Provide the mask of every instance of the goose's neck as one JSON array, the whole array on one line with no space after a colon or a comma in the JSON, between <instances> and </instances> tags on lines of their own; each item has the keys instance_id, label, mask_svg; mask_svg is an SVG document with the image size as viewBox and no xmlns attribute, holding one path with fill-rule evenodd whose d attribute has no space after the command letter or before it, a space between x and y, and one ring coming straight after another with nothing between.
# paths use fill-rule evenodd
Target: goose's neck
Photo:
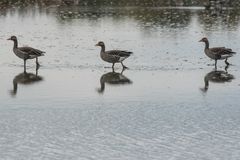
<instances>
[{"instance_id":1,"label":"goose's neck","mask_svg":"<svg viewBox=\"0 0 240 160\"><path fill-rule=\"evenodd\" d=\"M205 49L209 49L209 41L206 41L205 44Z\"/></svg>"},{"instance_id":2,"label":"goose's neck","mask_svg":"<svg viewBox=\"0 0 240 160\"><path fill-rule=\"evenodd\" d=\"M100 91L103 92L105 89L105 83L104 82L102 83L101 81L101 87Z\"/></svg>"},{"instance_id":3,"label":"goose's neck","mask_svg":"<svg viewBox=\"0 0 240 160\"><path fill-rule=\"evenodd\" d=\"M17 81L16 83L14 79L13 84L13 94L16 95L18 87Z\"/></svg>"},{"instance_id":4,"label":"goose's neck","mask_svg":"<svg viewBox=\"0 0 240 160\"><path fill-rule=\"evenodd\" d=\"M102 46L101 47L101 52L105 52L105 45L104 45Z\"/></svg>"},{"instance_id":5,"label":"goose's neck","mask_svg":"<svg viewBox=\"0 0 240 160\"><path fill-rule=\"evenodd\" d=\"M207 90L209 86L209 80L206 76L204 79L205 85L205 89Z\"/></svg>"},{"instance_id":6,"label":"goose's neck","mask_svg":"<svg viewBox=\"0 0 240 160\"><path fill-rule=\"evenodd\" d=\"M14 48L18 48L18 41L17 40L13 40L14 44L13 48L16 49Z\"/></svg>"},{"instance_id":7,"label":"goose's neck","mask_svg":"<svg viewBox=\"0 0 240 160\"><path fill-rule=\"evenodd\" d=\"M98 93L103 93L105 89L105 83L102 77L101 77L100 81L101 87L98 91L100 92Z\"/></svg>"}]
</instances>

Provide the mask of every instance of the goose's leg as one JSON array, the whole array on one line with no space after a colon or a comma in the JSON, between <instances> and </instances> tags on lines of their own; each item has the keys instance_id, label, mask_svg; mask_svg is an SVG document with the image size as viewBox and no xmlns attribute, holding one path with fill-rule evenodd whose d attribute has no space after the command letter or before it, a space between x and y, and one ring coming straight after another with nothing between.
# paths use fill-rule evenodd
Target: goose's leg
<instances>
[{"instance_id":1,"label":"goose's leg","mask_svg":"<svg viewBox=\"0 0 240 160\"><path fill-rule=\"evenodd\" d=\"M127 69L128 67L127 68L124 64L123 66L123 62L121 62L123 69Z\"/></svg>"},{"instance_id":2,"label":"goose's leg","mask_svg":"<svg viewBox=\"0 0 240 160\"><path fill-rule=\"evenodd\" d=\"M227 71L229 67L229 66L228 64L225 68L226 73L228 73L228 71Z\"/></svg>"},{"instance_id":3,"label":"goose's leg","mask_svg":"<svg viewBox=\"0 0 240 160\"><path fill-rule=\"evenodd\" d=\"M115 73L115 69L113 68L112 67L112 72Z\"/></svg>"},{"instance_id":4,"label":"goose's leg","mask_svg":"<svg viewBox=\"0 0 240 160\"><path fill-rule=\"evenodd\" d=\"M225 60L225 63L227 66L231 64L227 61L228 59L227 57Z\"/></svg>"},{"instance_id":5,"label":"goose's leg","mask_svg":"<svg viewBox=\"0 0 240 160\"><path fill-rule=\"evenodd\" d=\"M39 66L41 65L38 63L38 57L36 57L36 65Z\"/></svg>"},{"instance_id":6,"label":"goose's leg","mask_svg":"<svg viewBox=\"0 0 240 160\"><path fill-rule=\"evenodd\" d=\"M24 73L26 73L26 59L24 59Z\"/></svg>"},{"instance_id":7,"label":"goose's leg","mask_svg":"<svg viewBox=\"0 0 240 160\"><path fill-rule=\"evenodd\" d=\"M215 60L215 69L217 69L217 60Z\"/></svg>"},{"instance_id":8,"label":"goose's leg","mask_svg":"<svg viewBox=\"0 0 240 160\"><path fill-rule=\"evenodd\" d=\"M38 72L39 66L36 67L36 71L35 75L38 76Z\"/></svg>"},{"instance_id":9,"label":"goose's leg","mask_svg":"<svg viewBox=\"0 0 240 160\"><path fill-rule=\"evenodd\" d=\"M36 57L36 71L39 69L40 65L38 62L38 57Z\"/></svg>"}]
</instances>

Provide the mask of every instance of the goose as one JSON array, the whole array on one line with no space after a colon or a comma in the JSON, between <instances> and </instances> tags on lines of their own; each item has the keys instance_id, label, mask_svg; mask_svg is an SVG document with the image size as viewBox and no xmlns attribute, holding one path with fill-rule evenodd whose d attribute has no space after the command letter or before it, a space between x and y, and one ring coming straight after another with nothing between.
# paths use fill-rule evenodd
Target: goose
<instances>
[{"instance_id":1,"label":"goose","mask_svg":"<svg viewBox=\"0 0 240 160\"><path fill-rule=\"evenodd\" d=\"M31 59L37 58L36 59L36 64L37 68L39 67L38 58L38 57L43 56L45 52L40 50L29 47L18 47L18 41L16 36L12 36L6 40L10 40L14 42L13 48L13 52L14 52L16 56L24 60L24 71L26 71L26 60Z\"/></svg>"},{"instance_id":2,"label":"goose","mask_svg":"<svg viewBox=\"0 0 240 160\"><path fill-rule=\"evenodd\" d=\"M124 65L123 66L123 61L130 56L133 52L126 51L120 50L113 50L105 51L105 46L104 42L101 41L99 42L94 46L100 46L101 48L100 56L102 60L106 61L107 62L112 63L112 68L114 69L115 62L116 63L121 63L121 64L124 69L128 68Z\"/></svg>"},{"instance_id":3,"label":"goose","mask_svg":"<svg viewBox=\"0 0 240 160\"><path fill-rule=\"evenodd\" d=\"M209 48L209 42L207 38L205 37L203 38L198 42L203 42L205 43L205 47L204 51L207 56L212 59L215 60L215 68L217 68L217 60L224 60L225 58L225 62L227 66L229 65L228 61L227 61L229 57L231 57L235 54L237 53L235 52L233 52L232 49L227 48L223 47Z\"/></svg>"}]
</instances>

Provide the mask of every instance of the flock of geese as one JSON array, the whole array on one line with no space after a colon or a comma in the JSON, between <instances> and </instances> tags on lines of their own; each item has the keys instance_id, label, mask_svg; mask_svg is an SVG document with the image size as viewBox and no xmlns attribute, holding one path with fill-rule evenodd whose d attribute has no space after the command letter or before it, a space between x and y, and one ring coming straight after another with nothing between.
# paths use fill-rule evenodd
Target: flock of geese
<instances>
[{"instance_id":1,"label":"flock of geese","mask_svg":"<svg viewBox=\"0 0 240 160\"><path fill-rule=\"evenodd\" d=\"M128 68L122 62L130 56L131 56L133 52L131 52L123 50L112 50L106 51L104 42L100 41L94 46L99 46L101 47L100 56L103 61L107 62L112 63L112 68L114 69L115 62L116 63L121 63L121 64L123 68L124 69ZM17 57L18 57L24 60L24 72L26 72L26 61L29 59L36 59L36 67L39 68L38 57L43 56L45 52L31 47L18 47L18 41L16 36L12 36L7 40L10 40L14 42L13 47L13 51ZM220 60L225 60L225 62L227 66L229 65L228 58L232 57L237 52L233 52L232 49L227 48L223 47L210 48L208 39L204 37L198 42L203 42L205 43L205 47L204 51L207 56L212 59L215 60L215 68L217 68L217 61Z\"/></svg>"},{"instance_id":2,"label":"flock of geese","mask_svg":"<svg viewBox=\"0 0 240 160\"><path fill-rule=\"evenodd\" d=\"M16 96L17 91L17 87L18 83L25 84L32 84L30 83L41 81L42 77L37 75L37 71L40 65L38 62L38 57L44 56L44 51L30 47L18 47L18 41L16 36L12 36L6 40L10 40L14 42L13 47L13 51L17 57L23 59L24 63L24 72L16 76L13 81L14 88L11 94ZM103 61L110 63L112 63L113 72L105 73L100 79L101 88L97 89L99 93L103 93L105 89L105 82L112 85L119 84L130 84L133 82L122 74L123 70L128 68L123 63L124 60L131 56L133 52L122 50L112 50L106 51L104 42L100 41L95 46L101 47L100 56ZM231 81L235 77L232 75L227 73L227 71L217 71L217 60L225 60L226 68L229 66L228 58L232 57L237 52L233 52L232 49L227 48L223 47L210 48L208 39L204 37L199 42L205 42L205 47L204 51L207 56L211 59L215 60L215 70L207 74L204 78L205 86L201 90L205 93L208 89L209 85L209 81L216 83L222 83ZM36 59L36 75L26 72L26 61L29 59ZM121 73L114 72L114 67L115 63L121 63L123 69Z\"/></svg>"}]
</instances>

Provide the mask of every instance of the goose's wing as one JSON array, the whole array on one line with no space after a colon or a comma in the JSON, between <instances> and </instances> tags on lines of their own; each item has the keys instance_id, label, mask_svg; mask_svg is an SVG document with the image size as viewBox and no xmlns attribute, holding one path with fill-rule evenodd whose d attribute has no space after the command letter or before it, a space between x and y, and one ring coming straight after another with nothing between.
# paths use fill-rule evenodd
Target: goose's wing
<instances>
[{"instance_id":1,"label":"goose's wing","mask_svg":"<svg viewBox=\"0 0 240 160\"><path fill-rule=\"evenodd\" d=\"M40 50L29 47L19 47L18 49L22 51L23 52L24 52L29 55L33 55L42 56L45 54L42 54L46 52Z\"/></svg>"},{"instance_id":2,"label":"goose's wing","mask_svg":"<svg viewBox=\"0 0 240 160\"><path fill-rule=\"evenodd\" d=\"M133 52L118 50L109 50L111 51L106 51L105 53L113 56L122 57L129 57L132 53Z\"/></svg>"},{"instance_id":3,"label":"goose's wing","mask_svg":"<svg viewBox=\"0 0 240 160\"><path fill-rule=\"evenodd\" d=\"M223 47L217 47L215 48L210 48L210 50L214 53L218 55L231 55L236 53L237 52L233 52L232 49Z\"/></svg>"}]
</instances>

